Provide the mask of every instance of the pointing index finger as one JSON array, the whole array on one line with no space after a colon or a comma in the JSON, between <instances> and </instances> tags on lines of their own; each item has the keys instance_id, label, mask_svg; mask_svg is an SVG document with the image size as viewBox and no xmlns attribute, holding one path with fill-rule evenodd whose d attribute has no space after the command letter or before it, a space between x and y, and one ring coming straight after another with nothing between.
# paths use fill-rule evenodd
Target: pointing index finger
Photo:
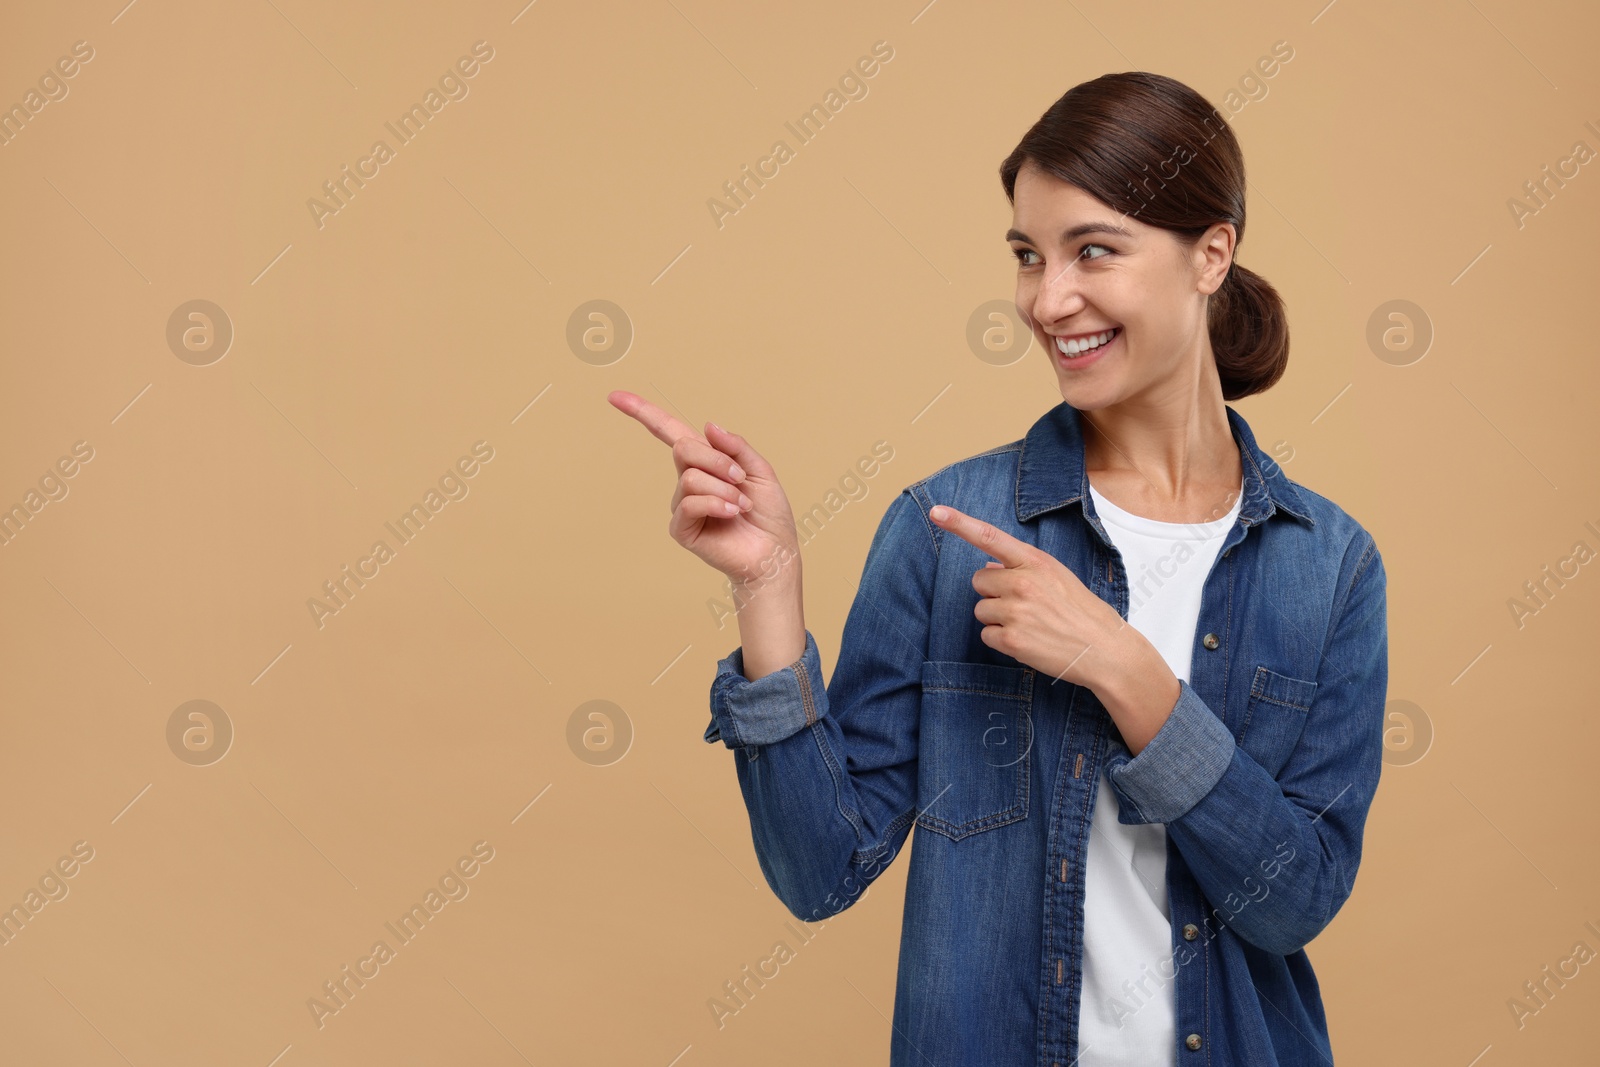
<instances>
[{"instance_id":1,"label":"pointing index finger","mask_svg":"<svg viewBox=\"0 0 1600 1067\"><path fill-rule=\"evenodd\" d=\"M1028 562L1034 550L1031 546L989 523L944 505L938 505L930 510L930 516L938 525L992 556L1008 567L1020 566Z\"/></svg>"},{"instance_id":2,"label":"pointing index finger","mask_svg":"<svg viewBox=\"0 0 1600 1067\"><path fill-rule=\"evenodd\" d=\"M703 440L703 436L697 430L658 406L635 394L625 390L615 390L606 397L612 405L642 424L656 437L669 445L673 445L683 436L691 436Z\"/></svg>"}]
</instances>

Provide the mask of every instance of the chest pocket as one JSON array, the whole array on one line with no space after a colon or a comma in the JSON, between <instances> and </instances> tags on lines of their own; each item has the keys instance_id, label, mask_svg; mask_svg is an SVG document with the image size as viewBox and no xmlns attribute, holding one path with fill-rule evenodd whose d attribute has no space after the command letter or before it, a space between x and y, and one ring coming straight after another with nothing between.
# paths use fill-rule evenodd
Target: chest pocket
<instances>
[{"instance_id":1,"label":"chest pocket","mask_svg":"<svg viewBox=\"0 0 1600 1067\"><path fill-rule=\"evenodd\" d=\"M918 825L956 840L1027 818L1033 737L1031 709L1035 672L1032 668L959 661L923 661L917 799Z\"/></svg>"},{"instance_id":2,"label":"chest pocket","mask_svg":"<svg viewBox=\"0 0 1600 1067\"><path fill-rule=\"evenodd\" d=\"M1241 749L1276 778L1301 736L1319 683L1275 672L1262 664L1255 668L1244 720L1236 739Z\"/></svg>"}]
</instances>

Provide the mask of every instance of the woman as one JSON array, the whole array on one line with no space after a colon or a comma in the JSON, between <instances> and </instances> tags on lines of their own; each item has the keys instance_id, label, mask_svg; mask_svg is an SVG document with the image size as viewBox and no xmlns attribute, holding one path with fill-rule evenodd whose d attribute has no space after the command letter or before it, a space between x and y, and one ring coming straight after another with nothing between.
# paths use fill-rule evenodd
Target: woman
<instances>
[{"instance_id":1,"label":"woman","mask_svg":"<svg viewBox=\"0 0 1600 1067\"><path fill-rule=\"evenodd\" d=\"M872 541L830 685L824 686L816 641L804 624L800 559L792 513L769 462L743 437L708 422L705 437L629 392L609 399L671 444L679 475L669 533L733 582L743 645L718 664L705 740L731 747L761 869L776 894L798 918L819 921L853 904L918 828L908 874L890 1058L897 1065L1327 1065L1333 1057L1316 978L1304 949L1350 896L1381 763L1387 667L1386 575L1372 536L1334 503L1290 480L1227 402L1265 390L1283 374L1289 346L1284 309L1271 285L1233 261L1245 224L1245 173L1236 139L1213 107L1182 83L1147 73L1119 73L1075 86L1044 114L1000 167L1015 223L1006 236L1018 260L1016 303L1051 362L1063 399L1017 440L956 462L907 487L891 502Z\"/></svg>"}]
</instances>

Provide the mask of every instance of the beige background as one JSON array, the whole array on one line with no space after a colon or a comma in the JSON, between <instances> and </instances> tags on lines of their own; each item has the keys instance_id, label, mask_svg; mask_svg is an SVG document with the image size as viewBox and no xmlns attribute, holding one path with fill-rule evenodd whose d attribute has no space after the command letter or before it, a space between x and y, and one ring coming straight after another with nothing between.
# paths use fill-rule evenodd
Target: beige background
<instances>
[{"instance_id":1,"label":"beige background","mask_svg":"<svg viewBox=\"0 0 1600 1067\"><path fill-rule=\"evenodd\" d=\"M1600 964L1589 964L1519 1029L1506 1002L1584 943L1600 952L1595 700L1598 577L1589 563L1518 628L1509 603L1580 542L1598 549L1593 305L1600 174L1591 163L1519 227L1507 203L1581 141L1600 151L1595 11L1577 3L1266 4L810 4L782 9L716 2L351 5L259 0L234 5L114 1L10 7L0 27L0 103L18 103L78 40L94 55L1 151L0 506L18 504L78 441L94 455L1 551L0 904L20 903L80 840L94 855L0 952L3 1059L28 1064L800 1064L886 1060L906 861L802 946L758 870L729 752L703 743L713 665L739 642L709 611L722 582L665 534L674 476L668 449L604 401L618 387L745 434L775 463L798 510L823 501L879 439L895 451L805 550L808 616L829 673L868 542L893 493L950 461L1019 437L1060 395L1039 350L999 367L966 344L973 310L1014 292L998 163L1060 92L1109 70L1149 69L1182 79L1230 112L1250 168L1249 224L1238 258L1280 287L1292 314L1293 359L1281 385L1237 405L1296 480L1336 500L1375 533L1389 573L1394 752L1372 811L1356 893L1312 948L1339 1063L1552 1064L1592 1062ZM494 851L453 901L319 1029L307 1005L480 840ZM307 205L480 40L494 57L320 229ZM222 307L235 332L225 356L203 367L178 359L165 336L173 312L199 298ZM895 54L813 142L800 146L786 128L881 39ZM168 721L191 699L217 704L235 732L224 758L197 767L168 745ZM385 530L480 440L494 455L409 545ZM1393 299L1416 303L1435 334L1428 350L1380 359L1366 338L1372 315ZM569 348L568 318L597 298L618 304L635 334L625 355ZM781 137L796 155L720 230L706 204ZM706 1002L782 939L796 956L720 1030ZM306 603L381 538L396 555L320 629ZM633 733L589 763L568 722L590 700L612 701ZM1280 39L1295 53L1269 80L1247 78ZM1422 759L1404 727L1433 731Z\"/></svg>"}]
</instances>

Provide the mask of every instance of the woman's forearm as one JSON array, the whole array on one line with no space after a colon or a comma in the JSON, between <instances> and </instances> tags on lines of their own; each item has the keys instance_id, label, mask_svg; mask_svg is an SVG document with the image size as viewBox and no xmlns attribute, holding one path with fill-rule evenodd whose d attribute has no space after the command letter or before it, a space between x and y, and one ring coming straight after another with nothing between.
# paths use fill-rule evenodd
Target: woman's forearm
<instances>
[{"instance_id":1,"label":"woman's forearm","mask_svg":"<svg viewBox=\"0 0 1600 1067\"><path fill-rule=\"evenodd\" d=\"M734 584L734 603L739 606L737 616L741 638L745 678L753 681L795 663L806 650L805 627L803 609L803 586L799 557L795 556L776 576L753 587Z\"/></svg>"}]
</instances>

